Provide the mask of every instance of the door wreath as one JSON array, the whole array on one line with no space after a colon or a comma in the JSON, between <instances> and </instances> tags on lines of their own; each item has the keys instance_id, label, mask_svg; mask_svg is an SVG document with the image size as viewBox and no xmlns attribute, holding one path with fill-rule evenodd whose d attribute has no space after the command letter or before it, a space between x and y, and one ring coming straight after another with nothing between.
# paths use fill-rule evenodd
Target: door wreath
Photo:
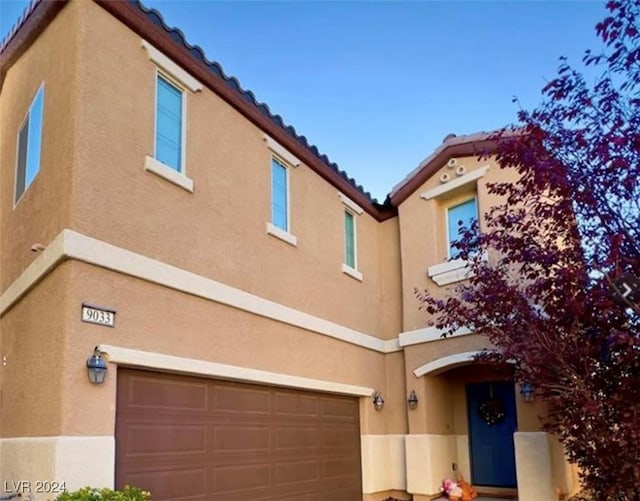
<instances>
[{"instance_id":1,"label":"door wreath","mask_svg":"<svg viewBox=\"0 0 640 501\"><path fill-rule=\"evenodd\" d=\"M502 421L505 417L504 403L499 399L493 397L493 389L491 386L489 398L480 404L478 408L478 412L483 421L489 426L492 426Z\"/></svg>"}]
</instances>

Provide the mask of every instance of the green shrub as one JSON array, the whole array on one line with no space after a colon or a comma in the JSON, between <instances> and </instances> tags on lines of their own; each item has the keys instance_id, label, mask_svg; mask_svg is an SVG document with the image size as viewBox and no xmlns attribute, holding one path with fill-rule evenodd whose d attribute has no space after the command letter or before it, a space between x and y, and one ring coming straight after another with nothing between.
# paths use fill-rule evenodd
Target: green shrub
<instances>
[{"instance_id":1,"label":"green shrub","mask_svg":"<svg viewBox=\"0 0 640 501\"><path fill-rule=\"evenodd\" d=\"M150 493L135 487L126 486L122 491L107 488L97 489L99 488L85 487L72 492L65 491L55 498L55 501L150 501L151 497Z\"/></svg>"}]
</instances>

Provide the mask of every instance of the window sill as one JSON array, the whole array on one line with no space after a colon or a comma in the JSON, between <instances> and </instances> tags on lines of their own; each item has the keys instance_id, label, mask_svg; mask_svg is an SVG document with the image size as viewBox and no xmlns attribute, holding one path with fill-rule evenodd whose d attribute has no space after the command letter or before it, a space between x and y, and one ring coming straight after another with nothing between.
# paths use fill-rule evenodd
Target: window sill
<instances>
[{"instance_id":1,"label":"window sill","mask_svg":"<svg viewBox=\"0 0 640 501\"><path fill-rule=\"evenodd\" d=\"M435 265L428 268L428 276L439 286L450 284L467 279L471 276L471 272L467 267L468 261L461 259L457 259Z\"/></svg>"},{"instance_id":2,"label":"window sill","mask_svg":"<svg viewBox=\"0 0 640 501\"><path fill-rule=\"evenodd\" d=\"M342 272L351 277L361 282L363 281L363 274L359 271L345 264L342 264Z\"/></svg>"},{"instance_id":3,"label":"window sill","mask_svg":"<svg viewBox=\"0 0 640 501\"><path fill-rule=\"evenodd\" d=\"M191 193L194 191L194 184L193 180L180 173L168 166L149 156L145 156L145 160L144 169L155 174L160 177L178 186Z\"/></svg>"},{"instance_id":4,"label":"window sill","mask_svg":"<svg viewBox=\"0 0 640 501\"><path fill-rule=\"evenodd\" d=\"M277 227L271 223L266 223L266 230L267 234L271 235L287 243L292 246L297 247L297 237L288 232L281 229Z\"/></svg>"}]
</instances>

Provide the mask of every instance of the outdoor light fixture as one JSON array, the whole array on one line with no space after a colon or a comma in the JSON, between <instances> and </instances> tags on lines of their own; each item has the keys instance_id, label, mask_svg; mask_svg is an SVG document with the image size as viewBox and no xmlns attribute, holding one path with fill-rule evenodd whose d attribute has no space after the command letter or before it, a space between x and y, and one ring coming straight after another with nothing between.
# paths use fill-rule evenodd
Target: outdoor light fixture
<instances>
[{"instance_id":1,"label":"outdoor light fixture","mask_svg":"<svg viewBox=\"0 0 640 501\"><path fill-rule=\"evenodd\" d=\"M373 403L375 410L379 411L383 409L384 404L384 400L381 394L377 392L373 395Z\"/></svg>"},{"instance_id":2,"label":"outdoor light fixture","mask_svg":"<svg viewBox=\"0 0 640 501\"><path fill-rule=\"evenodd\" d=\"M415 390L412 390L409 395L407 401L407 402L409 409L413 410L417 408L418 402L418 398L415 392Z\"/></svg>"},{"instance_id":3,"label":"outdoor light fixture","mask_svg":"<svg viewBox=\"0 0 640 501\"><path fill-rule=\"evenodd\" d=\"M107 372L107 365L105 361L102 357L100 352L96 346L93 353L87 360L86 365L89 379L91 383L96 384L102 384L106 378Z\"/></svg>"},{"instance_id":4,"label":"outdoor light fixture","mask_svg":"<svg viewBox=\"0 0 640 501\"><path fill-rule=\"evenodd\" d=\"M523 383L520 390L520 394L522 395L524 401L527 402L532 402L534 399L534 389L533 387L530 383L527 382Z\"/></svg>"}]
</instances>

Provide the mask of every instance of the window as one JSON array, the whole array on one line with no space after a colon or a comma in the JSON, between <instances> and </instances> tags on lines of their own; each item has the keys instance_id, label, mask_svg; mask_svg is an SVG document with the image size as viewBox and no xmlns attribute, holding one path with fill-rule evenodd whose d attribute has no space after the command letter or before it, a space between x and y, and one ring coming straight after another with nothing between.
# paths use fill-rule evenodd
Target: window
<instances>
[{"instance_id":1,"label":"window","mask_svg":"<svg viewBox=\"0 0 640 501\"><path fill-rule=\"evenodd\" d=\"M16 203L33 181L39 170L40 166L42 135L43 112L44 98L44 84L38 90L26 116L18 132L17 151L17 158L15 198Z\"/></svg>"},{"instance_id":2,"label":"window","mask_svg":"<svg viewBox=\"0 0 640 501\"><path fill-rule=\"evenodd\" d=\"M469 228L477 219L477 201L476 196L456 205L452 206L447 209L447 226L448 248L449 257L453 259L457 258L460 253L460 249L454 248L452 244L461 239L460 230L462 227Z\"/></svg>"},{"instance_id":3,"label":"window","mask_svg":"<svg viewBox=\"0 0 640 501\"><path fill-rule=\"evenodd\" d=\"M356 255L355 222L353 214L345 210L344 215L345 250L345 264L351 268L356 270Z\"/></svg>"},{"instance_id":4,"label":"window","mask_svg":"<svg viewBox=\"0 0 640 501\"><path fill-rule=\"evenodd\" d=\"M178 172L183 172L183 91L159 73L157 77L156 100L156 122L155 159Z\"/></svg>"},{"instance_id":5,"label":"window","mask_svg":"<svg viewBox=\"0 0 640 501\"><path fill-rule=\"evenodd\" d=\"M283 231L289 232L288 202L288 175L287 168L280 162L276 158L272 158L272 174L271 178L272 184L272 224Z\"/></svg>"}]
</instances>

